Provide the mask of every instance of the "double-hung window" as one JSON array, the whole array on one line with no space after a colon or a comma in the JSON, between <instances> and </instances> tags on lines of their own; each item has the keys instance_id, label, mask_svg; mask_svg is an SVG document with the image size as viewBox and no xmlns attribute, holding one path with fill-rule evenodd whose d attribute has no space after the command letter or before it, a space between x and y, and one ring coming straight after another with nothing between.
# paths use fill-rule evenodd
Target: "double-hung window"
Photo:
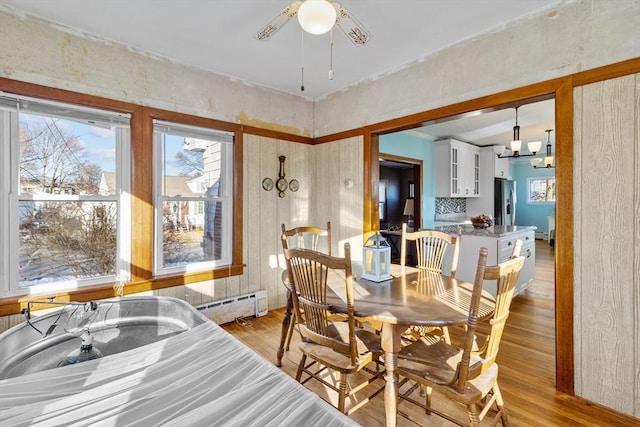
<instances>
[{"instance_id":1,"label":"double-hung window","mask_svg":"<svg viewBox=\"0 0 640 427\"><path fill-rule=\"evenodd\" d=\"M527 204L551 204L556 202L556 181L555 177L541 177L537 178L527 178Z\"/></svg>"},{"instance_id":2,"label":"double-hung window","mask_svg":"<svg viewBox=\"0 0 640 427\"><path fill-rule=\"evenodd\" d=\"M2 197L0 201L0 297L67 290L82 286L113 282L117 278L126 279L129 263L130 241L121 237L130 235L129 168L130 136L128 115L109 111L0 93L0 191Z\"/></svg>"},{"instance_id":3,"label":"double-hung window","mask_svg":"<svg viewBox=\"0 0 640 427\"><path fill-rule=\"evenodd\" d=\"M232 260L233 176L233 133L212 129L154 120L154 143L155 233L154 274L177 273L210 269L230 264Z\"/></svg>"}]
</instances>

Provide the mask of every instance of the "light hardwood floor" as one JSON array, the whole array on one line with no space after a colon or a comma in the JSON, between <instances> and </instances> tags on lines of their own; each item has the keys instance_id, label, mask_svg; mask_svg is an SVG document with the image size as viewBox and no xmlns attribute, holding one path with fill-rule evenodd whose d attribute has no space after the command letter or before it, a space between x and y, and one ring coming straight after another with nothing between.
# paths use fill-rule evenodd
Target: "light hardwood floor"
<instances>
[{"instance_id":1,"label":"light hardwood floor","mask_svg":"<svg viewBox=\"0 0 640 427\"><path fill-rule=\"evenodd\" d=\"M639 425L640 420L624 416L579 398L575 398L556 391L555 385L554 287L554 269L553 250L546 241L537 240L536 245L536 281L522 294L514 298L502 341L498 361L500 369L499 381L512 426L622 426ZM267 316L249 320L248 324L228 323L224 328L268 360L275 363L284 309L277 309L269 312ZM352 419L367 427L384 426L384 411L383 396L379 395L371 402L351 415ZM414 406L403 401L399 409L423 425L436 426L446 426L453 425L432 415L428 417ZM299 356L297 345L298 336L294 336L291 348L283 358L282 370L294 378ZM328 401L332 398L331 394L308 383L311 388ZM415 426L415 423L403 417L398 417L398 426Z\"/></svg>"}]
</instances>

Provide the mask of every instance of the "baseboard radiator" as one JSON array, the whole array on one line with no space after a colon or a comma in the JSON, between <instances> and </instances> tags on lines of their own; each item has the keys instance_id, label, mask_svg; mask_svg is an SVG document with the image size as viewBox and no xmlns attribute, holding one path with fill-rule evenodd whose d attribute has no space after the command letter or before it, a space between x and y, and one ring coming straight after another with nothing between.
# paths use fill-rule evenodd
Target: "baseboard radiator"
<instances>
[{"instance_id":1,"label":"baseboard radiator","mask_svg":"<svg viewBox=\"0 0 640 427\"><path fill-rule=\"evenodd\" d=\"M267 298L267 290L262 290L248 294L211 302L195 307L203 314L214 321L218 324L222 324L253 316L258 317L266 315L268 311Z\"/></svg>"}]
</instances>

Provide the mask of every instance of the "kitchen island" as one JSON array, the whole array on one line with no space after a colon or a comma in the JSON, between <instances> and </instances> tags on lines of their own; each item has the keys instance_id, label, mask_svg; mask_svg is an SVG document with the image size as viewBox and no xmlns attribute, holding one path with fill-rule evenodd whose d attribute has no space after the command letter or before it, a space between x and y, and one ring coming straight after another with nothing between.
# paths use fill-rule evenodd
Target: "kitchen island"
<instances>
[{"instance_id":1,"label":"kitchen island","mask_svg":"<svg viewBox=\"0 0 640 427\"><path fill-rule=\"evenodd\" d=\"M435 225L431 229L455 235L460 230L462 235L460 245L458 264L456 278L473 283L475 275L480 247L486 247L488 251L487 265L493 265L507 260L511 255L515 241L519 239L523 242L521 253L525 258L525 263L519 277L515 292L516 295L522 292L534 281L535 273L535 226L508 226L496 225L483 229L476 229L470 225L463 224ZM485 282L485 289L495 296L496 292L495 282ZM445 265L449 262L450 258L444 261ZM452 255L447 254L447 258Z\"/></svg>"}]
</instances>

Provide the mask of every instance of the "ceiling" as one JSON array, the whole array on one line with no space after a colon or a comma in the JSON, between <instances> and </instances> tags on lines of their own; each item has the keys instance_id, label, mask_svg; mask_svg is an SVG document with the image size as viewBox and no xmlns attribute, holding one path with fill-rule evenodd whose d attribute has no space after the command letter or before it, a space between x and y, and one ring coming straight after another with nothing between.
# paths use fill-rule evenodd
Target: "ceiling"
<instances>
[{"instance_id":1,"label":"ceiling","mask_svg":"<svg viewBox=\"0 0 640 427\"><path fill-rule=\"evenodd\" d=\"M175 62L226 75L238 80L317 100L330 94L400 69L448 46L496 30L533 14L541 13L560 4L563 0L341 0L341 4L368 30L372 37L364 46L354 46L341 31L336 29L333 34L333 81L328 78L330 63L330 35L304 35L304 50L302 46L303 33L295 17L265 41L259 41L253 36L290 4L290 0L22 0L0 0L0 9L4 8L13 13L33 15L70 29L75 34L118 42L140 51ZM436 138L452 136L481 145L508 144L515 120L515 110L508 109L487 115L436 124L420 130ZM522 140L546 140L544 129L553 128L553 113L526 106L519 109ZM303 55L305 92L300 92Z\"/></svg>"}]
</instances>

